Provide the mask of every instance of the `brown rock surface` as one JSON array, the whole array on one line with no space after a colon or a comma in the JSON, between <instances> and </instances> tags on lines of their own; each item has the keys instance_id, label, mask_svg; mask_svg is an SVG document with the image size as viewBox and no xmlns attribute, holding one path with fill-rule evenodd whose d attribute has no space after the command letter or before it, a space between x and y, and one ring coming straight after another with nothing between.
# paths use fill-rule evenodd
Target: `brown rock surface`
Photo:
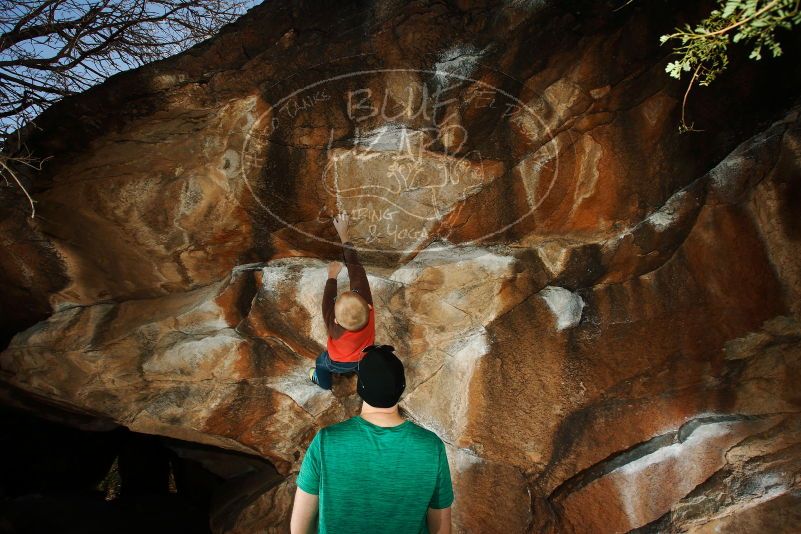
<instances>
[{"instance_id":1,"label":"brown rock surface","mask_svg":"<svg viewBox=\"0 0 801 534\"><path fill-rule=\"evenodd\" d=\"M676 133L684 87L666 77L658 35L695 16L703 6L634 5L620 11L580 2L401 3L337 4L270 2L259 6L214 39L175 57L119 76L46 112L30 144L41 155L53 155L41 174L31 177L40 217L24 219L24 202L5 188L0 216L2 327L10 343L0 355L0 379L15 392L146 432L257 454L272 461L282 478L215 529L240 533L285 530L297 468L314 431L358 411L353 377L339 378L332 394L308 385L304 374L326 341L319 310L326 262L339 254L328 218L336 210L349 210L376 301L377 340L394 345L406 364L408 386L402 405L409 417L438 433L447 444L456 490L454 521L457 532L710 532L737 524L748 532L798 531L801 340L801 115L793 103L801 89L797 50L789 47L784 63L742 64L692 99L689 111L707 131L690 135Z\"/></svg>"}]
</instances>

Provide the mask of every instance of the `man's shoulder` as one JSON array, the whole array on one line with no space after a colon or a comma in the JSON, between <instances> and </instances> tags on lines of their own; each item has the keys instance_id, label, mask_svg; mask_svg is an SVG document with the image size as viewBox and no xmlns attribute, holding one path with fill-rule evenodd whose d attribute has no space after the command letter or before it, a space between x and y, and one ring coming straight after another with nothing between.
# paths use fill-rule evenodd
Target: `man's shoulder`
<instances>
[{"instance_id":1,"label":"man's shoulder","mask_svg":"<svg viewBox=\"0 0 801 534\"><path fill-rule=\"evenodd\" d=\"M334 435L345 433L352 431L357 425L356 418L352 417L343 421L325 427L320 430L321 438Z\"/></svg>"},{"instance_id":2,"label":"man's shoulder","mask_svg":"<svg viewBox=\"0 0 801 534\"><path fill-rule=\"evenodd\" d=\"M358 415L337 423L333 424L323 428L319 431L321 439L351 435L355 433L360 433L360 424L358 420ZM405 423L407 433L412 435L413 439L431 446L444 446L442 439L434 432L411 421L407 420Z\"/></svg>"},{"instance_id":3,"label":"man's shoulder","mask_svg":"<svg viewBox=\"0 0 801 534\"><path fill-rule=\"evenodd\" d=\"M444 443L440 437L434 432L411 421L408 421L409 431L414 434L417 439L435 446L444 445Z\"/></svg>"}]
</instances>

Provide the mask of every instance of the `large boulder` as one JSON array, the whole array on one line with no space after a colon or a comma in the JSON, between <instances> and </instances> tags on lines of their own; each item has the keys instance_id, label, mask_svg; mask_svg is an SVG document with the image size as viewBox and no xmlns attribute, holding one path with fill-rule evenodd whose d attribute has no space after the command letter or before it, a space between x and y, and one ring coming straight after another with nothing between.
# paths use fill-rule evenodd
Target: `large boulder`
<instances>
[{"instance_id":1,"label":"large boulder","mask_svg":"<svg viewBox=\"0 0 801 534\"><path fill-rule=\"evenodd\" d=\"M320 310L327 261L340 256L329 215L344 209L353 217L352 236L367 267L376 306L377 339L395 346L408 371L403 413L445 440L455 484L454 523L458 532L710 532L736 524L753 531L794 532L798 526L801 397L795 392L801 361L801 113L792 101L801 91L798 51L790 48L783 64L738 63L711 88L692 94L688 111L706 131L682 135L677 128L685 86L666 77L658 35L704 12L703 6L631 5L622 9L586 3L503 2L477 5L387 2L343 5L270 1L253 9L219 36L175 57L122 74L45 112L28 144L43 156L53 156L31 180L40 215L24 219L22 200L5 189L0 234L9 253L0 258L2 324L8 343L0 358L6 402L54 404L135 430L256 454L272 462L281 478L248 482L247 507L212 523L217 530L241 533L285 530L297 471L315 430L358 413L354 377L338 377L331 393L308 384L305 374L326 341Z\"/></svg>"}]
</instances>

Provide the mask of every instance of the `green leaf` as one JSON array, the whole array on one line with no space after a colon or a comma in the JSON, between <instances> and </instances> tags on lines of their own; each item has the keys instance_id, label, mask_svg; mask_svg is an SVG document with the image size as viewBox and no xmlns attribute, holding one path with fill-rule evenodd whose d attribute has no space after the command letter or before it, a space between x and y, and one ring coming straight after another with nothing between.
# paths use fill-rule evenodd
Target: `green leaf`
<instances>
[{"instance_id":1,"label":"green leaf","mask_svg":"<svg viewBox=\"0 0 801 534\"><path fill-rule=\"evenodd\" d=\"M739 6L739 2L735 2L729 1L725 6L721 14L722 18L726 18L730 17Z\"/></svg>"},{"instance_id":2,"label":"green leaf","mask_svg":"<svg viewBox=\"0 0 801 534\"><path fill-rule=\"evenodd\" d=\"M681 75L681 66L679 62L672 62L667 65L665 70L670 76L674 78L679 79Z\"/></svg>"}]
</instances>

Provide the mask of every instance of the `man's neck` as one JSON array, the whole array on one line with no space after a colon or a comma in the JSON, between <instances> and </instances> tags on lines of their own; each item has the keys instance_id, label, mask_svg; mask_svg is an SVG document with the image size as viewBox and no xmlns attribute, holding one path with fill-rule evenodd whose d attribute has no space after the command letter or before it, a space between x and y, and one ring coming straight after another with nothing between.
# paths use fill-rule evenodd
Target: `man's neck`
<instances>
[{"instance_id":1,"label":"man's neck","mask_svg":"<svg viewBox=\"0 0 801 534\"><path fill-rule=\"evenodd\" d=\"M377 408L363 402L361 413L361 417L367 421L378 426L385 427L392 427L397 426L403 423L404 419L400 416L397 405L390 408Z\"/></svg>"}]
</instances>

